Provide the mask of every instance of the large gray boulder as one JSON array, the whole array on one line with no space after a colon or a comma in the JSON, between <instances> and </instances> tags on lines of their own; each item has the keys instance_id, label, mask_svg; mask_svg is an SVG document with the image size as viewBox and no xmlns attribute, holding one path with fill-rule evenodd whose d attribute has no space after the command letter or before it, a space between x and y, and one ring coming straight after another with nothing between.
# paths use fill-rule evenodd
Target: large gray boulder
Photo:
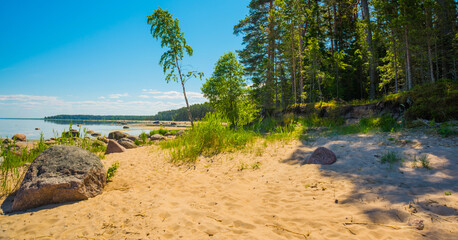
<instances>
[{"instance_id":1,"label":"large gray boulder","mask_svg":"<svg viewBox=\"0 0 458 240\"><path fill-rule=\"evenodd\" d=\"M118 143L122 146L127 149L137 148L137 145L131 140L127 138L123 138L119 140L118 139Z\"/></svg>"},{"instance_id":2,"label":"large gray boulder","mask_svg":"<svg viewBox=\"0 0 458 240\"><path fill-rule=\"evenodd\" d=\"M12 211L19 211L37 207L48 204L68 202L88 199L102 193L106 180L106 172L98 156L86 150L73 146L58 145L60 146L53 146L41 153L33 162L27 171L13 202Z\"/></svg>"},{"instance_id":3,"label":"large gray boulder","mask_svg":"<svg viewBox=\"0 0 458 240\"><path fill-rule=\"evenodd\" d=\"M129 136L129 134L123 132L117 131L109 133L108 138L109 139L113 139L118 140Z\"/></svg>"},{"instance_id":4,"label":"large gray boulder","mask_svg":"<svg viewBox=\"0 0 458 240\"><path fill-rule=\"evenodd\" d=\"M159 140L164 140L166 139L163 135L157 134L155 134L150 137L150 138L152 141Z\"/></svg>"},{"instance_id":5,"label":"large gray boulder","mask_svg":"<svg viewBox=\"0 0 458 240\"><path fill-rule=\"evenodd\" d=\"M119 143L112 139L109 139L108 142L107 148L105 154L116 153L125 152L126 150L126 148L125 148L119 144Z\"/></svg>"},{"instance_id":6,"label":"large gray boulder","mask_svg":"<svg viewBox=\"0 0 458 240\"><path fill-rule=\"evenodd\" d=\"M305 160L305 164L316 164L329 165L335 163L337 159L335 153L328 149L324 147L320 147L316 149L309 158Z\"/></svg>"},{"instance_id":7,"label":"large gray boulder","mask_svg":"<svg viewBox=\"0 0 458 240\"><path fill-rule=\"evenodd\" d=\"M136 142L134 141L139 139L139 138L135 136L130 135L126 138L128 139L134 142Z\"/></svg>"}]
</instances>

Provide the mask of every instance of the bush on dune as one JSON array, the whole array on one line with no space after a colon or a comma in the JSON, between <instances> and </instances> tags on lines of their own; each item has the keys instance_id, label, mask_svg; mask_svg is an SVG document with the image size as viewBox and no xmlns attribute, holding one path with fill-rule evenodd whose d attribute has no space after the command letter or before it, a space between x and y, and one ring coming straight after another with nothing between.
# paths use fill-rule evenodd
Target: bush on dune
<instances>
[{"instance_id":1,"label":"bush on dune","mask_svg":"<svg viewBox=\"0 0 458 240\"><path fill-rule=\"evenodd\" d=\"M216 113L209 113L202 121L197 124L190 130L182 136L170 141L161 142L161 148L170 150L170 158L173 163L184 162L195 162L200 155L211 156L224 151L230 151L243 148L249 143L253 141L256 135L254 132L246 131L242 129L231 129L224 125L223 122Z\"/></svg>"},{"instance_id":2,"label":"bush on dune","mask_svg":"<svg viewBox=\"0 0 458 240\"><path fill-rule=\"evenodd\" d=\"M430 120L434 120L437 122L441 122L456 119L458 118L458 83L444 80L440 82L416 86L410 91L401 97L401 102L412 103L405 113L405 119L409 121L414 120L418 118Z\"/></svg>"}]
</instances>

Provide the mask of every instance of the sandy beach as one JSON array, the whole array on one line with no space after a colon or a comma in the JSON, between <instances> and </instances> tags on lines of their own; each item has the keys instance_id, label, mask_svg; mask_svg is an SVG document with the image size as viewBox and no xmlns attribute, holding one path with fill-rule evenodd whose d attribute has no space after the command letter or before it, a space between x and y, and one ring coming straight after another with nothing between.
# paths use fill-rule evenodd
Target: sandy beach
<instances>
[{"instance_id":1,"label":"sandy beach","mask_svg":"<svg viewBox=\"0 0 458 240\"><path fill-rule=\"evenodd\" d=\"M416 132L391 134L377 133L327 137L319 137L306 141L295 140L288 142L260 143L255 147L237 152L220 154L211 158L200 157L195 165L176 166L167 161L167 153L158 146L148 146L108 155L102 161L106 168L116 161L121 164L112 182L108 183L102 194L88 200L66 204L51 205L23 212L0 215L0 239L452 239L458 237L458 149L456 138L443 138ZM338 161L334 164L327 166L301 164L301 160L307 157L319 146L327 147L336 153ZM380 157L388 151L402 152L405 158L404 162L391 166L380 163ZM425 153L429 158L431 170L420 167L413 159ZM6 209L11 202L8 198L2 205L2 209ZM424 229L419 229L418 221L423 221Z\"/></svg>"}]
</instances>

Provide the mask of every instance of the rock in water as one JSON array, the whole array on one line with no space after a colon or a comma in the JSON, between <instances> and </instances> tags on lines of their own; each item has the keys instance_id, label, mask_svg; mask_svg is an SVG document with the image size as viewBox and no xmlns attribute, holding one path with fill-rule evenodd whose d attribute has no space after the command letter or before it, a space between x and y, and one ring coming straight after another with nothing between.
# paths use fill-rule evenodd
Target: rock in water
<instances>
[{"instance_id":1,"label":"rock in water","mask_svg":"<svg viewBox=\"0 0 458 240\"><path fill-rule=\"evenodd\" d=\"M74 129L71 130L67 132L63 132L63 136L68 137L79 137L79 135L80 135L78 130Z\"/></svg>"},{"instance_id":2,"label":"rock in water","mask_svg":"<svg viewBox=\"0 0 458 240\"><path fill-rule=\"evenodd\" d=\"M119 140L118 139L118 143L122 146L127 149L137 148L137 145L131 140L127 138L123 138Z\"/></svg>"},{"instance_id":3,"label":"rock in water","mask_svg":"<svg viewBox=\"0 0 458 240\"><path fill-rule=\"evenodd\" d=\"M320 147L316 149L309 158L305 160L305 164L317 164L328 165L332 164L337 161L336 155L332 151L328 149L323 147Z\"/></svg>"},{"instance_id":4,"label":"rock in water","mask_svg":"<svg viewBox=\"0 0 458 240\"><path fill-rule=\"evenodd\" d=\"M117 131L109 133L108 138L109 139L113 139L118 140L129 136L129 134L123 132Z\"/></svg>"},{"instance_id":5,"label":"rock in water","mask_svg":"<svg viewBox=\"0 0 458 240\"><path fill-rule=\"evenodd\" d=\"M60 145L51 147L40 154L33 162L29 168L14 199L12 207L12 211L19 211L37 207L48 204L68 202L73 201L84 200L102 193L106 180L106 172L98 156L86 150L73 146Z\"/></svg>"},{"instance_id":6,"label":"rock in water","mask_svg":"<svg viewBox=\"0 0 458 240\"><path fill-rule=\"evenodd\" d=\"M15 134L12 139L18 141L25 142L26 140L26 135L22 134Z\"/></svg>"},{"instance_id":7,"label":"rock in water","mask_svg":"<svg viewBox=\"0 0 458 240\"><path fill-rule=\"evenodd\" d=\"M117 142L111 139L109 139L106 152L105 154L115 153L124 152L127 150Z\"/></svg>"}]
</instances>

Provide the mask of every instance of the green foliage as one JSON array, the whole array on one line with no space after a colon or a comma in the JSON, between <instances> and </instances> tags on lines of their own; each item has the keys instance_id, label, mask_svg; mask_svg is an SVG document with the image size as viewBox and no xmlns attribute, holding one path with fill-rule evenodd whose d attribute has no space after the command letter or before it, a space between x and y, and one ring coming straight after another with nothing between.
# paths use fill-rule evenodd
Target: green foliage
<instances>
[{"instance_id":1,"label":"green foliage","mask_svg":"<svg viewBox=\"0 0 458 240\"><path fill-rule=\"evenodd\" d=\"M391 151L390 151L386 153L381 157L381 163L383 164L387 163L390 165L390 169L395 163L397 163L403 160L403 159L398 153Z\"/></svg>"},{"instance_id":2,"label":"green foliage","mask_svg":"<svg viewBox=\"0 0 458 240\"><path fill-rule=\"evenodd\" d=\"M16 142L14 141L6 145L0 142L0 157L2 158L3 162L0 163L0 182L1 180L0 192L7 193L14 190L18 187L18 183L22 177L21 173L19 168L23 166L26 163L30 163L42 152L47 149L47 145L44 143L43 134L41 134L40 140L35 147L29 150L26 148L19 150L16 146Z\"/></svg>"},{"instance_id":3,"label":"green foliage","mask_svg":"<svg viewBox=\"0 0 458 240\"><path fill-rule=\"evenodd\" d=\"M428 170L432 168L429 166L430 162L427 155L421 155L419 159L421 164L423 168L428 169Z\"/></svg>"},{"instance_id":4,"label":"green foliage","mask_svg":"<svg viewBox=\"0 0 458 240\"><path fill-rule=\"evenodd\" d=\"M447 137L454 136L458 135L457 126L455 126L452 124L446 123L442 123L438 129L437 128L437 133L443 137Z\"/></svg>"},{"instance_id":5,"label":"green foliage","mask_svg":"<svg viewBox=\"0 0 458 240\"><path fill-rule=\"evenodd\" d=\"M82 122L80 123L83 123L87 121L108 121L129 120L147 120L151 117L149 116L141 116L121 115L57 115L53 116L48 116L43 119L50 121L53 120L71 120L75 121L77 120Z\"/></svg>"},{"instance_id":6,"label":"green foliage","mask_svg":"<svg viewBox=\"0 0 458 240\"><path fill-rule=\"evenodd\" d=\"M193 52L192 48L187 44L183 32L180 31L178 19L174 19L172 15L166 10L159 9L154 10L152 15L147 16L147 22L151 27L150 32L155 39L161 39L161 48L169 48L161 57L159 65L163 66L163 72L167 74L166 79L167 83L171 80L179 82L178 76L174 73L178 68L178 61L183 59L185 51L188 56L192 56Z\"/></svg>"},{"instance_id":7,"label":"green foliage","mask_svg":"<svg viewBox=\"0 0 458 240\"><path fill-rule=\"evenodd\" d=\"M169 132L168 130L161 127L160 129L155 130L151 130L150 132L150 136L154 135L155 134L165 135L165 134Z\"/></svg>"},{"instance_id":8,"label":"green foliage","mask_svg":"<svg viewBox=\"0 0 458 240\"><path fill-rule=\"evenodd\" d=\"M380 117L362 118L359 124L361 133L362 132L368 132L375 129L375 130L379 130L383 132L387 132L394 131L400 127L399 124L396 123L395 119L390 116L385 115L385 116Z\"/></svg>"},{"instance_id":9,"label":"green foliage","mask_svg":"<svg viewBox=\"0 0 458 240\"><path fill-rule=\"evenodd\" d=\"M414 156L414 158L413 162L415 167L416 167L418 161L420 162L421 166L422 167L428 170L430 170L431 169L430 164L430 162L428 156L425 154L424 154L420 156L418 160L416 156Z\"/></svg>"},{"instance_id":10,"label":"green foliage","mask_svg":"<svg viewBox=\"0 0 458 240\"><path fill-rule=\"evenodd\" d=\"M184 74L180 68L179 62L183 59L185 52L188 56L192 56L193 52L192 48L187 44L183 32L181 32L178 19L174 19L172 15L166 10L159 9L154 10L152 15L147 16L147 24L151 25L150 32L155 39L161 39L161 47L169 49L161 56L159 64L163 67L163 71L166 75L165 79L167 83L172 80L175 82L181 82L183 92L187 107L189 120L193 126L193 121L185 91L184 84L188 78L204 77L202 72L191 71Z\"/></svg>"},{"instance_id":11,"label":"green foliage","mask_svg":"<svg viewBox=\"0 0 458 240\"><path fill-rule=\"evenodd\" d=\"M143 144L145 144L148 138L147 134L144 132L142 132L139 136L142 141Z\"/></svg>"},{"instance_id":12,"label":"green foliage","mask_svg":"<svg viewBox=\"0 0 458 240\"><path fill-rule=\"evenodd\" d=\"M107 176L106 181L109 182L111 181L117 171L117 170L119 167L119 162L117 161L115 161L112 165L107 171Z\"/></svg>"},{"instance_id":13,"label":"green foliage","mask_svg":"<svg viewBox=\"0 0 458 240\"><path fill-rule=\"evenodd\" d=\"M212 77L208 79L201 89L207 99L209 99L210 103L223 117L228 119L232 127L241 126L245 125L253 121L257 113L256 107L247 95L246 83L243 77L243 67L236 58L236 55L232 52L228 52L219 58L216 64Z\"/></svg>"},{"instance_id":14,"label":"green foliage","mask_svg":"<svg viewBox=\"0 0 458 240\"><path fill-rule=\"evenodd\" d=\"M314 113L304 117L299 117L298 122L300 122L303 126L308 127L335 127L342 126L345 122L344 118L340 117L335 118L325 117L319 117L318 114Z\"/></svg>"},{"instance_id":15,"label":"green foliage","mask_svg":"<svg viewBox=\"0 0 458 240\"><path fill-rule=\"evenodd\" d=\"M428 84L420 86L416 86L412 91L406 93L402 98L402 102L412 102L412 106L409 107L405 113L404 117L408 120L414 120L418 118L430 120L434 120L438 122L442 122L444 121L458 119L458 83L454 82L440 82L433 84Z\"/></svg>"},{"instance_id":16,"label":"green foliage","mask_svg":"<svg viewBox=\"0 0 458 240\"><path fill-rule=\"evenodd\" d=\"M187 113L187 109L188 108L184 107L176 110L171 110L159 112L155 115L150 118L152 120L176 121L185 121L189 120L188 117ZM208 103L203 103L201 104L194 104L190 106L190 110L193 117L197 119L203 119L208 112L213 112L214 108Z\"/></svg>"},{"instance_id":17,"label":"green foliage","mask_svg":"<svg viewBox=\"0 0 458 240\"><path fill-rule=\"evenodd\" d=\"M170 160L175 163L186 162L195 162L200 155L208 156L212 156L223 151L230 151L244 148L247 144L251 143L256 135L252 132L246 131L242 129L230 129L225 126L216 113L209 113L207 116L186 134L169 141L160 142L163 149L170 149Z\"/></svg>"}]
</instances>

